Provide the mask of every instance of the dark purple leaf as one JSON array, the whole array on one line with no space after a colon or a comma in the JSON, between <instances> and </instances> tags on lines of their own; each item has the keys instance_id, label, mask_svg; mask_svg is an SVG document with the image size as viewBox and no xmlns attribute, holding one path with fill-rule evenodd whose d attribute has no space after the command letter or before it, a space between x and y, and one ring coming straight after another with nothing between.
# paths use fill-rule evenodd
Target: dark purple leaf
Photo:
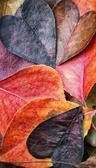
<instances>
[{"instance_id":1,"label":"dark purple leaf","mask_svg":"<svg viewBox=\"0 0 96 168\"><path fill-rule=\"evenodd\" d=\"M24 168L22 167L13 165L13 164L8 163L0 162L0 168Z\"/></svg>"},{"instance_id":2,"label":"dark purple leaf","mask_svg":"<svg viewBox=\"0 0 96 168\"><path fill-rule=\"evenodd\" d=\"M39 125L30 135L27 141L27 144L29 151L34 157L39 158L44 158L51 157L53 160L54 164L56 168L59 167L59 164L55 164L55 162L62 162L68 164L74 164L74 165L78 163L82 160L83 152L83 137L82 122L83 118L82 117L81 108L79 107L76 108L71 110L65 113L60 114L49 119Z\"/></svg>"},{"instance_id":3,"label":"dark purple leaf","mask_svg":"<svg viewBox=\"0 0 96 168\"><path fill-rule=\"evenodd\" d=\"M50 6L52 8L59 2L62 0L45 0Z\"/></svg>"},{"instance_id":4,"label":"dark purple leaf","mask_svg":"<svg viewBox=\"0 0 96 168\"><path fill-rule=\"evenodd\" d=\"M26 0L23 5L21 9L22 9L22 19L19 15L21 14L16 13L17 16L19 16L20 17L9 16L2 17L0 21L0 37L6 48L12 53L28 60L34 62L32 63L41 64L46 64L51 66L55 66L55 62L56 40L55 19L52 11L48 4L44 1L42 0L36 1L38 0ZM20 12L19 9L18 12Z\"/></svg>"}]
</instances>

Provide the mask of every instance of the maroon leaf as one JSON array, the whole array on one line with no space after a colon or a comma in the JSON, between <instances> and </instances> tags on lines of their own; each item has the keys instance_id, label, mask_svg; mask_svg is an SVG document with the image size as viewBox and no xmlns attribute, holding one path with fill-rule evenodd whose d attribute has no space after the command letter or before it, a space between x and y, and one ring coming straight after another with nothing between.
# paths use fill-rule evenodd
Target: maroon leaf
<instances>
[{"instance_id":1,"label":"maroon leaf","mask_svg":"<svg viewBox=\"0 0 96 168\"><path fill-rule=\"evenodd\" d=\"M91 11L87 13L80 18L78 9L74 2L73 2L70 0L62 0L54 7L54 11L53 9L55 15L57 28L57 64L60 64L75 56L79 53L84 49L86 48L86 47L89 43L94 35L96 31L96 13L93 11Z\"/></svg>"}]
</instances>

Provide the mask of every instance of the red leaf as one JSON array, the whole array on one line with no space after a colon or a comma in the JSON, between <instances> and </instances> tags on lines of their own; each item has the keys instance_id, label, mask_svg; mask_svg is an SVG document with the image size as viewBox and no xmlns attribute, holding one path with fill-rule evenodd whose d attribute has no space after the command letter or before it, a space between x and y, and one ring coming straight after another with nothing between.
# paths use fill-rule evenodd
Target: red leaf
<instances>
[{"instance_id":1,"label":"red leaf","mask_svg":"<svg viewBox=\"0 0 96 168\"><path fill-rule=\"evenodd\" d=\"M83 103L84 103L84 100L88 95L92 87L96 82L96 78L94 74L96 73L96 37L94 37L94 38L88 47L80 54L75 58L69 61L62 65L58 66L57 67L57 71L60 73L64 83L64 89L73 96Z\"/></svg>"}]
</instances>

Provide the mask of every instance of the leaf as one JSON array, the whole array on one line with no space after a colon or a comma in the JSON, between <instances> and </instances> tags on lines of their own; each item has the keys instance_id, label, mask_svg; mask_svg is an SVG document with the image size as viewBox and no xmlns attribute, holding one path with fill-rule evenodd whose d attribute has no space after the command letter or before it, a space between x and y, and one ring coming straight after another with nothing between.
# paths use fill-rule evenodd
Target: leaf
<instances>
[{"instance_id":1,"label":"leaf","mask_svg":"<svg viewBox=\"0 0 96 168\"><path fill-rule=\"evenodd\" d=\"M96 80L95 76L92 75L96 72L96 53L95 55L96 51L96 48L94 48L93 51L93 55L94 55L93 59L89 62L86 69L85 70L85 78L86 76L84 84L84 90L85 98L87 99L88 94L90 93L92 88L94 85L95 83L96 85ZM90 50L91 52L91 49Z\"/></svg>"},{"instance_id":2,"label":"leaf","mask_svg":"<svg viewBox=\"0 0 96 168\"><path fill-rule=\"evenodd\" d=\"M88 12L88 11L92 11L92 10L96 11L96 1L94 0L86 0L88 1L84 0L73 0L77 5L79 9L80 13L80 15L82 15Z\"/></svg>"},{"instance_id":3,"label":"leaf","mask_svg":"<svg viewBox=\"0 0 96 168\"><path fill-rule=\"evenodd\" d=\"M83 162L79 165L74 168L95 168L96 166L96 157L90 157L87 161Z\"/></svg>"},{"instance_id":4,"label":"leaf","mask_svg":"<svg viewBox=\"0 0 96 168\"><path fill-rule=\"evenodd\" d=\"M64 85L64 89L74 97L78 99L78 100L82 102L82 105L86 99L88 95L91 90L91 89L96 82L96 79L94 73L95 75L96 69L96 63L95 65L96 59L96 35L92 40L89 46L81 53L75 58L69 61L64 64L61 65L56 68L57 70L60 74L62 78Z\"/></svg>"},{"instance_id":5,"label":"leaf","mask_svg":"<svg viewBox=\"0 0 96 168\"><path fill-rule=\"evenodd\" d=\"M87 136L89 130L90 130L92 122L92 119L94 115L96 112L96 111L91 109L87 107L83 107L83 113L84 117L83 122L83 127L84 137Z\"/></svg>"},{"instance_id":6,"label":"leaf","mask_svg":"<svg viewBox=\"0 0 96 168\"><path fill-rule=\"evenodd\" d=\"M24 168L22 167L13 165L9 163L2 163L4 162L0 163L0 168Z\"/></svg>"},{"instance_id":7,"label":"leaf","mask_svg":"<svg viewBox=\"0 0 96 168\"><path fill-rule=\"evenodd\" d=\"M9 124L17 110L25 104L34 98L41 97L41 98L48 97L59 99L64 99L64 95L63 86L61 79L56 71L52 68L46 66L40 65L33 65L32 67L26 68L20 71L6 79L0 82L0 133L4 135Z\"/></svg>"},{"instance_id":8,"label":"leaf","mask_svg":"<svg viewBox=\"0 0 96 168\"><path fill-rule=\"evenodd\" d=\"M96 109L95 111L95 115L93 117L91 128L88 133L87 138L86 136L86 141L92 146L96 148Z\"/></svg>"},{"instance_id":9,"label":"leaf","mask_svg":"<svg viewBox=\"0 0 96 168\"><path fill-rule=\"evenodd\" d=\"M96 109L96 83L92 88L86 100L86 103L88 107L92 109L92 108L95 109Z\"/></svg>"},{"instance_id":10,"label":"leaf","mask_svg":"<svg viewBox=\"0 0 96 168\"><path fill-rule=\"evenodd\" d=\"M48 4L43 0L38 0L40 1L34 0L26 0L23 5L21 9L22 11L22 17L10 16L2 17L0 20L0 37L6 48L12 53L30 61L31 61L36 64L46 64L54 67L55 65L56 55L55 57L56 45L56 36L55 23L55 19L52 11Z\"/></svg>"},{"instance_id":11,"label":"leaf","mask_svg":"<svg viewBox=\"0 0 96 168\"><path fill-rule=\"evenodd\" d=\"M57 64L60 64L75 56L83 50L84 50L91 40L94 35L96 31L96 13L92 11L89 12L84 15L80 18L78 9L76 5L70 0L64 1L62 0L55 6L53 12L54 10L55 15L57 30Z\"/></svg>"},{"instance_id":12,"label":"leaf","mask_svg":"<svg viewBox=\"0 0 96 168\"><path fill-rule=\"evenodd\" d=\"M50 6L52 8L59 2L62 0L45 0Z\"/></svg>"},{"instance_id":13,"label":"leaf","mask_svg":"<svg viewBox=\"0 0 96 168\"><path fill-rule=\"evenodd\" d=\"M32 65L32 63L24 60L23 59L16 56L8 52L1 41L0 42L0 80L2 80L17 72L17 71L22 69L24 68Z\"/></svg>"},{"instance_id":14,"label":"leaf","mask_svg":"<svg viewBox=\"0 0 96 168\"><path fill-rule=\"evenodd\" d=\"M25 0L0 0L0 16L8 15L12 15L10 14L14 15L16 11L20 6L23 2Z\"/></svg>"},{"instance_id":15,"label":"leaf","mask_svg":"<svg viewBox=\"0 0 96 168\"><path fill-rule=\"evenodd\" d=\"M2 149L0 159L2 161L14 163L17 165L22 166L35 168L37 166L35 165L41 164L37 167L42 168L43 168L46 163L47 165L51 163L51 160L49 159L46 160L50 162L44 162L44 160L39 160L35 158L29 154L26 144L27 139L32 130L37 127L38 124L52 116L54 110L55 111L59 114L59 113L64 112L73 108L78 107L78 104L72 103L65 100L47 99L49 98L44 99L39 98L33 100L29 103L20 109L16 112L12 121L9 127L8 128L3 140ZM43 163L43 167L42 165Z\"/></svg>"},{"instance_id":16,"label":"leaf","mask_svg":"<svg viewBox=\"0 0 96 168\"><path fill-rule=\"evenodd\" d=\"M31 154L37 158L41 159L44 158L48 157L53 159L53 163L55 164L57 162L62 163L62 162L70 165L71 164L73 164L80 163L82 159L83 153L83 138L82 123L82 119L81 108L79 107L76 108L71 110L65 113L64 113L57 115L54 117L47 120L42 123L34 130L33 131L28 138L27 143L28 148ZM60 167L59 164L56 164L55 167Z\"/></svg>"}]
</instances>

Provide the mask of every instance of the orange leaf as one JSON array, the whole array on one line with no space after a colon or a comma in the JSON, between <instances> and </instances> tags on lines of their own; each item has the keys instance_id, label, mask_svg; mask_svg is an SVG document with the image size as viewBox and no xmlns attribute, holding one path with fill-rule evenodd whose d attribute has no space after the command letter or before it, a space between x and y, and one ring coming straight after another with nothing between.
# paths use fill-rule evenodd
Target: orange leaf
<instances>
[{"instance_id":1,"label":"orange leaf","mask_svg":"<svg viewBox=\"0 0 96 168\"><path fill-rule=\"evenodd\" d=\"M41 99L35 99L33 100L22 108L17 111L17 113L15 113L14 117L4 137L3 143L2 146L1 158L0 159L1 161L5 161L9 162L14 163L17 165L28 167L32 167L32 168L36 166L38 160L39 161L40 161L29 155L28 150L26 146L26 141L31 132L36 128L36 126L45 120L52 116L54 111L58 114L64 112L65 112L71 109L79 106L78 104L72 103L68 101L64 100L57 100L49 98L43 99L43 98ZM31 163L29 164L28 162L32 162L32 165ZM38 168L42 168L42 164L41 163L41 167ZM36 163L34 163L35 161ZM28 163L25 163L26 162ZM31 166L28 166L29 165Z\"/></svg>"},{"instance_id":2,"label":"orange leaf","mask_svg":"<svg viewBox=\"0 0 96 168\"><path fill-rule=\"evenodd\" d=\"M83 107L84 120L83 121L83 127L84 137L87 135L89 130L90 130L92 122L92 119L94 115L96 112L95 110L92 110L87 107Z\"/></svg>"},{"instance_id":3,"label":"orange leaf","mask_svg":"<svg viewBox=\"0 0 96 168\"><path fill-rule=\"evenodd\" d=\"M4 135L9 124L16 111L25 104L34 98L41 97L48 97L60 99L62 98L63 100L64 96L63 85L61 79L58 74L54 69L47 66L39 65L34 65L32 66L24 69L20 71L6 79L2 81L0 81L0 132Z\"/></svg>"}]
</instances>

